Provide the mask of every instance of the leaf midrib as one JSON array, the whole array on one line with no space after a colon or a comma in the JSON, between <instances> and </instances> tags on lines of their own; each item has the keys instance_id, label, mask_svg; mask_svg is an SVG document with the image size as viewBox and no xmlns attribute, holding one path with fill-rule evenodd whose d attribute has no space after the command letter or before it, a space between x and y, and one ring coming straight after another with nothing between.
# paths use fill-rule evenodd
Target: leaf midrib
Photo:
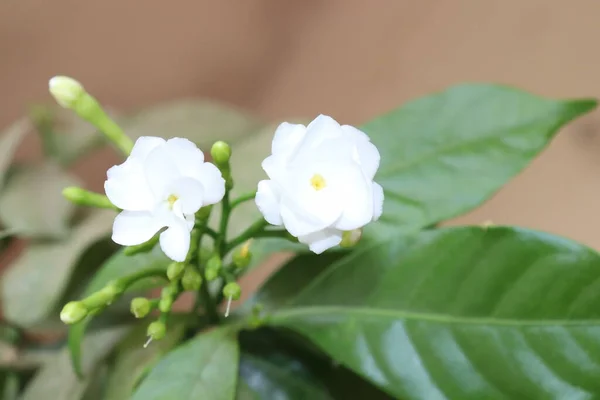
<instances>
[{"instance_id":1,"label":"leaf midrib","mask_svg":"<svg viewBox=\"0 0 600 400\"><path fill-rule=\"evenodd\" d=\"M598 325L600 328L600 319L578 320L568 320L564 319L548 320L532 320L502 319L486 317L460 317L448 315L431 313L423 313L371 307L324 306L309 306L307 307L299 307L278 311L271 314L268 320L269 322L282 323L289 319L294 319L305 316L322 316L332 314L350 314L358 316L373 317L379 317L383 319L398 319L438 323L450 325L487 325L505 327L529 327L527 328L538 327L565 326L570 327Z\"/></svg>"}]
</instances>

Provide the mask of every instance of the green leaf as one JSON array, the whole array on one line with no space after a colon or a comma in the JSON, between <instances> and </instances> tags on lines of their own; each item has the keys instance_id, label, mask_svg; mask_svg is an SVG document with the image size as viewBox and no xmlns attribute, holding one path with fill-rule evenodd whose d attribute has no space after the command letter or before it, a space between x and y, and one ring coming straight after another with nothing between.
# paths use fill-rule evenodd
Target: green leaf
<instances>
[{"instance_id":1,"label":"green leaf","mask_svg":"<svg viewBox=\"0 0 600 400\"><path fill-rule=\"evenodd\" d=\"M54 360L46 364L37 374L27 387L21 398L23 400L57 399L64 400L81 400L88 386L92 381L92 373L99 362L107 356L118 342L127 332L128 328L114 328L107 330L99 331L87 337L85 341L86 353L83 363L84 372L88 378L83 380L79 380L72 369L68 349L63 350L55 356Z\"/></svg>"},{"instance_id":2,"label":"green leaf","mask_svg":"<svg viewBox=\"0 0 600 400\"><path fill-rule=\"evenodd\" d=\"M14 154L22 141L31 128L28 119L23 119L16 122L4 131L0 137L0 188L3 184L5 175L13 159Z\"/></svg>"},{"instance_id":3,"label":"green leaf","mask_svg":"<svg viewBox=\"0 0 600 400\"><path fill-rule=\"evenodd\" d=\"M116 349L116 359L111 367L111 371L106 386L105 398L112 400L129 400L132 394L134 389L148 371L159 361L161 357L179 343L183 336L186 325L184 320L174 321L172 317L169 322L166 336L162 339L145 348L143 346L147 339L146 331L147 329L147 323L142 323L133 331L128 336Z\"/></svg>"},{"instance_id":4,"label":"green leaf","mask_svg":"<svg viewBox=\"0 0 600 400\"><path fill-rule=\"evenodd\" d=\"M481 204L524 168L543 149L562 126L575 118L592 110L596 105L596 100L549 100L507 87L483 84L464 84L409 103L398 109L361 126L381 152L381 164L375 180L383 186L385 194L384 212L378 223L369 225L366 233L385 239L391 230L414 231L469 211Z\"/></svg>"},{"instance_id":5,"label":"green leaf","mask_svg":"<svg viewBox=\"0 0 600 400\"><path fill-rule=\"evenodd\" d=\"M145 253L139 253L132 256L126 256L122 250L113 255L99 270L87 287L83 295L85 297L101 289L108 283L113 280L141 271L162 268L166 270L171 261L164 255L159 246L155 246L152 251ZM87 328L93 317L89 317L79 323L69 327L68 340L68 345L71 352L73 367L77 374L82 376L81 361L82 348L81 344ZM128 291L137 290L145 290L157 287L163 282L156 278L147 278L137 282L134 286L128 288Z\"/></svg>"},{"instance_id":6,"label":"green leaf","mask_svg":"<svg viewBox=\"0 0 600 400\"><path fill-rule=\"evenodd\" d=\"M239 351L236 332L230 327L222 327L199 335L165 356L143 381L133 396L131 400L169 400L173 399L182 400L209 399L214 400L233 400L235 396L239 357Z\"/></svg>"},{"instance_id":7,"label":"green leaf","mask_svg":"<svg viewBox=\"0 0 600 400\"><path fill-rule=\"evenodd\" d=\"M2 281L2 302L4 314L9 321L24 327L32 326L42 321L57 307L72 274L78 261L89 247L103 238L109 235L114 215L113 212L103 210L94 212L73 229L68 239L62 242L36 243L29 246L17 259L6 272Z\"/></svg>"},{"instance_id":8,"label":"green leaf","mask_svg":"<svg viewBox=\"0 0 600 400\"><path fill-rule=\"evenodd\" d=\"M248 353L242 353L239 370L240 376L236 400L268 400L272 399L289 400L303 399L318 400L332 399L327 390L308 379L304 375L299 362L289 361L276 363L270 360L252 355Z\"/></svg>"},{"instance_id":9,"label":"green leaf","mask_svg":"<svg viewBox=\"0 0 600 400\"><path fill-rule=\"evenodd\" d=\"M125 131L131 138L136 139L141 136L157 136L167 138L175 136L187 138L200 146L205 153L209 155L210 147L216 140L222 140L230 143L255 131L263 125L261 121L237 109L207 100L197 99L187 99L163 103L146 109L134 116L123 125Z\"/></svg>"},{"instance_id":10,"label":"green leaf","mask_svg":"<svg viewBox=\"0 0 600 400\"><path fill-rule=\"evenodd\" d=\"M75 209L74 205L62 196L62 190L68 186L76 186L80 184L79 180L75 177L53 164L45 164L35 168L31 167L17 171L8 181L6 186L0 195L0 218L5 226L17 232L20 236L33 237L62 237L67 234L68 224Z\"/></svg>"},{"instance_id":11,"label":"green leaf","mask_svg":"<svg viewBox=\"0 0 600 400\"><path fill-rule=\"evenodd\" d=\"M324 272L295 299L293 308L275 313L270 320L271 324L290 328L306 336L332 357L395 396L404 399L535 399L550 398L579 399L600 397L600 291L600 255L576 243L547 234L521 229L464 227L425 231L413 237L397 237L343 259Z\"/></svg>"}]
</instances>

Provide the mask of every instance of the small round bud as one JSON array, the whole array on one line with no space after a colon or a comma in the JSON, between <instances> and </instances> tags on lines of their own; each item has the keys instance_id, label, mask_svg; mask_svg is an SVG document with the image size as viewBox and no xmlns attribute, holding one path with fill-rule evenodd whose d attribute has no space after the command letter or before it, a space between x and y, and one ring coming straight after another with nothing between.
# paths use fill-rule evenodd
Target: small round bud
<instances>
[{"instance_id":1,"label":"small round bud","mask_svg":"<svg viewBox=\"0 0 600 400\"><path fill-rule=\"evenodd\" d=\"M166 334L166 324L160 321L154 321L148 326L147 331L147 336L148 336L153 340L161 340Z\"/></svg>"},{"instance_id":2,"label":"small round bud","mask_svg":"<svg viewBox=\"0 0 600 400\"><path fill-rule=\"evenodd\" d=\"M342 240L340 244L341 247L348 248L355 246L360 240L362 235L362 230L360 229L356 229L348 231L344 231L342 235Z\"/></svg>"},{"instance_id":3,"label":"small round bud","mask_svg":"<svg viewBox=\"0 0 600 400\"><path fill-rule=\"evenodd\" d=\"M190 266L185 269L181 282L181 283L185 291L197 291L200 289L202 282L202 278L198 271L193 267Z\"/></svg>"},{"instance_id":4,"label":"small round bud","mask_svg":"<svg viewBox=\"0 0 600 400\"><path fill-rule=\"evenodd\" d=\"M212 205L206 205L208 206L203 206L196 214L196 216L200 219L204 221L208 219L212 210Z\"/></svg>"},{"instance_id":5,"label":"small round bud","mask_svg":"<svg viewBox=\"0 0 600 400\"><path fill-rule=\"evenodd\" d=\"M126 288L125 284L124 284L119 280L115 280L110 282L101 290L105 295L110 297L112 301L124 292Z\"/></svg>"},{"instance_id":6,"label":"small round bud","mask_svg":"<svg viewBox=\"0 0 600 400\"><path fill-rule=\"evenodd\" d=\"M78 322L84 319L88 314L88 310L82 302L78 301L73 301L66 304L63 308L60 314L60 319L66 324L73 324Z\"/></svg>"},{"instance_id":7,"label":"small round bud","mask_svg":"<svg viewBox=\"0 0 600 400\"><path fill-rule=\"evenodd\" d=\"M199 253L200 261L203 264L207 263L207 262L211 257L213 253L209 248L204 247L202 248L201 248Z\"/></svg>"},{"instance_id":8,"label":"small round bud","mask_svg":"<svg viewBox=\"0 0 600 400\"><path fill-rule=\"evenodd\" d=\"M231 155L231 147L226 143L222 141L218 141L213 144L211 151L211 155L213 160L218 167L222 168L227 166L229 162Z\"/></svg>"},{"instance_id":9,"label":"small round bud","mask_svg":"<svg viewBox=\"0 0 600 400\"><path fill-rule=\"evenodd\" d=\"M53 97L54 97L58 104L65 108L73 108L82 96L86 94L85 90L79 82L72 78L64 76L55 76L49 80L49 90Z\"/></svg>"},{"instance_id":10,"label":"small round bud","mask_svg":"<svg viewBox=\"0 0 600 400\"><path fill-rule=\"evenodd\" d=\"M248 241L243 245L239 249L235 251L232 257L233 264L239 269L242 269L248 266L251 261L252 255L249 250L250 246L250 241Z\"/></svg>"},{"instance_id":11,"label":"small round bud","mask_svg":"<svg viewBox=\"0 0 600 400\"><path fill-rule=\"evenodd\" d=\"M172 281L177 279L180 277L183 272L185 268L185 263L177 262L172 262L167 268L167 275L168 279Z\"/></svg>"},{"instance_id":12,"label":"small round bud","mask_svg":"<svg viewBox=\"0 0 600 400\"><path fill-rule=\"evenodd\" d=\"M150 301L147 298L140 297L132 299L130 309L133 315L137 318L143 318L149 314L152 308Z\"/></svg>"},{"instance_id":13,"label":"small round bud","mask_svg":"<svg viewBox=\"0 0 600 400\"><path fill-rule=\"evenodd\" d=\"M216 279L219 275L219 273L222 267L222 261L218 255L215 255L208 259L206 265L205 274L207 281L212 281Z\"/></svg>"},{"instance_id":14,"label":"small round bud","mask_svg":"<svg viewBox=\"0 0 600 400\"><path fill-rule=\"evenodd\" d=\"M227 284L226 284L223 289L223 295L227 298L234 299L232 300L237 300L240 298L241 294L241 287L235 282L231 282Z\"/></svg>"},{"instance_id":15,"label":"small round bud","mask_svg":"<svg viewBox=\"0 0 600 400\"><path fill-rule=\"evenodd\" d=\"M169 297L164 297L159 300L159 302L158 307L161 312L166 313L170 311L172 307L173 303L173 298Z\"/></svg>"}]
</instances>

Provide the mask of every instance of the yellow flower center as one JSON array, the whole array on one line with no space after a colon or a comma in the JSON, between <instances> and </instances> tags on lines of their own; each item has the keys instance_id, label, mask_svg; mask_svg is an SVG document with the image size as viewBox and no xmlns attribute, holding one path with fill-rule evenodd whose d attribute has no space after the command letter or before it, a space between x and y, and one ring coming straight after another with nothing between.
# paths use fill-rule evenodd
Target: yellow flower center
<instances>
[{"instance_id":1,"label":"yellow flower center","mask_svg":"<svg viewBox=\"0 0 600 400\"><path fill-rule=\"evenodd\" d=\"M174 203L178 200L178 196L172 194L170 194L167 200L169 204L169 208L173 209Z\"/></svg>"},{"instance_id":2,"label":"yellow flower center","mask_svg":"<svg viewBox=\"0 0 600 400\"><path fill-rule=\"evenodd\" d=\"M310 180L310 183L313 188L317 191L318 191L326 187L326 181L322 175L318 174L314 174Z\"/></svg>"}]
</instances>

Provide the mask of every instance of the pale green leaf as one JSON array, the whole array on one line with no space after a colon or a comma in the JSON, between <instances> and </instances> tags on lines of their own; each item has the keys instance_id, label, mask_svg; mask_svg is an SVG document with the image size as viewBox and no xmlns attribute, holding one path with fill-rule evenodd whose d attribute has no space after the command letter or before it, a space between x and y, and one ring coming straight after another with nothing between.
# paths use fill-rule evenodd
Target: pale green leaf
<instances>
[{"instance_id":1,"label":"pale green leaf","mask_svg":"<svg viewBox=\"0 0 600 400\"><path fill-rule=\"evenodd\" d=\"M31 130L31 126L28 120L23 119L16 122L5 130L4 130L0 136L0 187L3 186L5 175L13 159L14 154L20 144L26 135Z\"/></svg>"}]
</instances>

